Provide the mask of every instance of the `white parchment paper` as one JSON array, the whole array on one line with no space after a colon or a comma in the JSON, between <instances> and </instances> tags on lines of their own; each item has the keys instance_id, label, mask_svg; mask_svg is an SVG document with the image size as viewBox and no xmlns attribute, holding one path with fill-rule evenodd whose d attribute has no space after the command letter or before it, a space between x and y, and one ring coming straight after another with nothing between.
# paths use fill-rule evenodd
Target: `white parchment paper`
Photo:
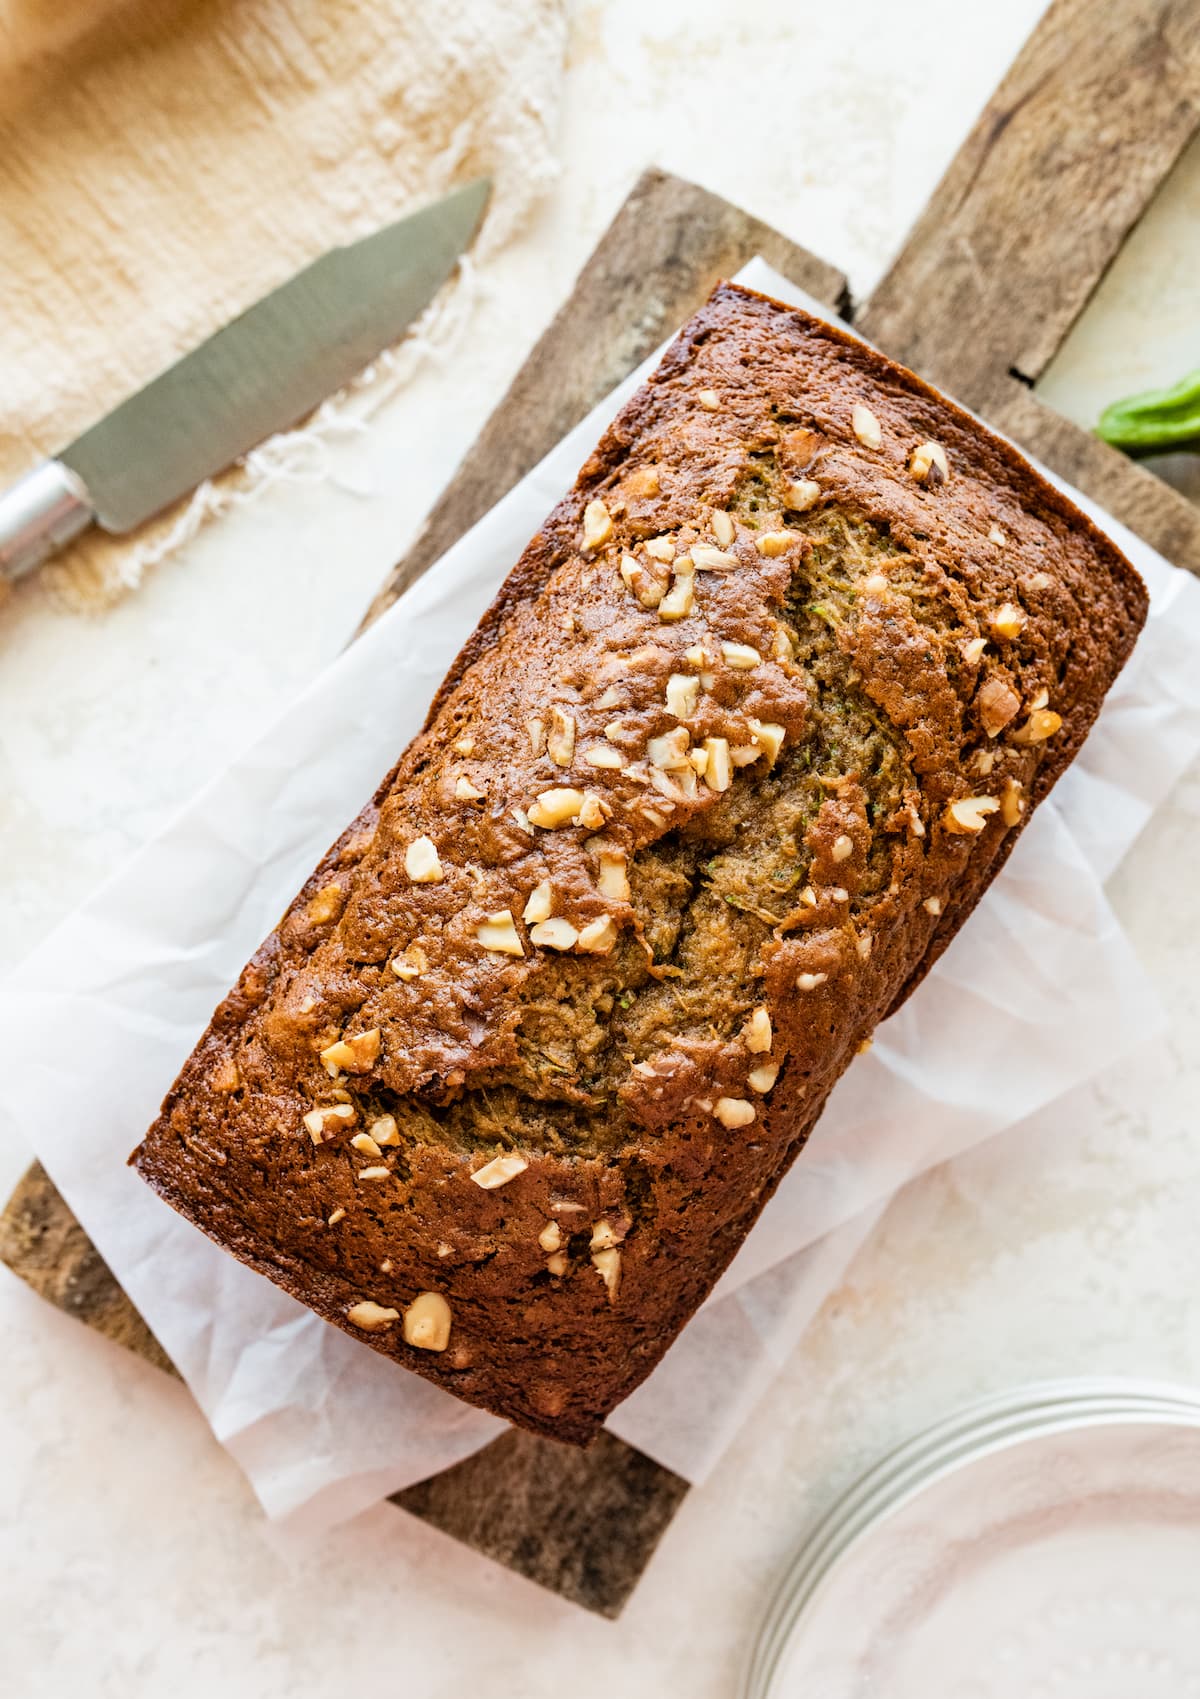
<instances>
[{"instance_id":1,"label":"white parchment paper","mask_svg":"<svg viewBox=\"0 0 1200 1699\"><path fill-rule=\"evenodd\" d=\"M429 1386L323 1322L221 1251L157 1200L124 1164L213 1008L319 857L418 728L435 687L504 576L616 411L655 362L649 361L598 408L118 876L48 938L0 993L0 1015L15 1065L0 1079L0 1112L12 1135L28 1141L189 1384L217 1435L245 1470L269 1515L312 1529L350 1516L387 1493L451 1464L501 1431L502 1423ZM1152 591L1151 621L1081 757L1034 819L968 927L839 1085L812 1140L711 1298L648 1381L611 1419L612 1430L694 1480L712 1465L897 1188L931 1165L1041 1110L1161 1029L1162 1014L1101 886L1200 745L1200 586L1077 496L1137 564ZM821 310L758 260L740 275L756 287ZM55 1045L17 1043L28 1032L58 1034Z\"/></svg>"}]
</instances>

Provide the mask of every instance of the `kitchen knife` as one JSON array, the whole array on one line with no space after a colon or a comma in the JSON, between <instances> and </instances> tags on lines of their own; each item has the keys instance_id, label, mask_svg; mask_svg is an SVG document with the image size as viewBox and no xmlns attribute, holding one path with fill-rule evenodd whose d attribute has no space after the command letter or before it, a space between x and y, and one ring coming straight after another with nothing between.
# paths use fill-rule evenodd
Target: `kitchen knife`
<instances>
[{"instance_id":1,"label":"kitchen knife","mask_svg":"<svg viewBox=\"0 0 1200 1699\"><path fill-rule=\"evenodd\" d=\"M93 523L118 535L130 531L276 432L294 424L341 387L398 338L444 284L479 227L491 184L481 179L358 242L330 251L233 320L0 497L0 576L16 580Z\"/></svg>"}]
</instances>

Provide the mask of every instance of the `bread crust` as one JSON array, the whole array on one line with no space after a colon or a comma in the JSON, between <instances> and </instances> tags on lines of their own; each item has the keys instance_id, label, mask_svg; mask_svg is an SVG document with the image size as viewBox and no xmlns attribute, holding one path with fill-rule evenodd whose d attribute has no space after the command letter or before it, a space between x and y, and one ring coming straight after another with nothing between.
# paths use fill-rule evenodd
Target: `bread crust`
<instances>
[{"instance_id":1,"label":"bread crust","mask_svg":"<svg viewBox=\"0 0 1200 1699\"><path fill-rule=\"evenodd\" d=\"M722 282L608 430L505 582L441 686L423 729L307 882L219 1008L131 1161L157 1193L219 1243L336 1325L463 1398L552 1438L582 1445L645 1376L715 1284L809 1134L833 1085L873 1027L910 994L981 897L1034 809L1079 749L1146 616L1146 589L1111 541L1004 442L912 374L832 326L742 287ZM753 933L762 906L736 898L728 941L692 890L668 954L653 960L641 1005L670 1013L675 980L681 1014L650 1046L615 1008L598 1017L607 1048L596 1065L615 1086L602 1111L579 1080L521 1074L522 1021L540 997L609 996L604 963L536 946L523 909L543 879L573 931L611 919L618 963L636 940L654 957L655 884L639 892L637 875L712 834L724 855L786 791L789 755L814 733L831 693L778 639L817 563L827 563L835 606L820 609L820 675L846 681L851 747L870 717L908 803L884 817L882 779L850 768L831 777L797 851L816 899L809 912ZM706 682L692 749L748 724L780 729L783 753L736 771L730 789L672 796L645 762L664 728L663 688L690 670ZM735 515L734 568L701 575L693 612L667 624L620 576L622 556L653 567L649 538L714 549L713 512ZM553 786L593 793L608 817L550 830L527 824L530 803ZM426 1291L445 1297L452 1320L444 1350L407 1343L404 1313ZM527 724L567 708L575 744L564 766L534 748ZM596 838L614 846L635 884L628 903L598 888ZM425 884L409 878L405 850L419 836L435 843L443 877ZM522 955L484 949L477 930L507 909ZM331 1070L321 1051L375 1031L378 1053ZM627 769L586 766L616 712ZM995 802L976 832L954 827L950 805L984 793ZM471 1177L505 1151L526 1163L506 1184L487 1190ZM769 1014L770 1051L750 1050L741 1018L751 1003ZM391 1113L400 1135L373 1155L350 1143ZM482 1141L489 1090L523 1106ZM351 1111L316 1143L303 1117L335 1106ZM603 502L612 536L582 548L593 502ZM1020 709L992 735L984 686ZM364 1301L396 1314L369 1332L351 1318ZM716 1111L725 1100L752 1106L753 1122L728 1127ZM1042 742L1021 741L1040 712L1062 721ZM426 966L407 981L390 965L415 947ZM724 642L760 657L747 671L717 653ZM762 1092L745 1083L768 1060L779 1076ZM999 637L995 620L1007 607L1018 631ZM681 658L708 643L711 667ZM707 1002L689 1027L692 991ZM591 1032L583 1012L564 1030ZM777 557L757 543L784 536Z\"/></svg>"}]
</instances>

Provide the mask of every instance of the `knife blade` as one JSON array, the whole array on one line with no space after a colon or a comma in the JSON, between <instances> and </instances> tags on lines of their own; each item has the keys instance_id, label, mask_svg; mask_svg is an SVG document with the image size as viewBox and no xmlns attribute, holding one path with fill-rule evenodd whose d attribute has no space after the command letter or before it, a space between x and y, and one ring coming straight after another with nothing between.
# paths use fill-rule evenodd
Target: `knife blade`
<instances>
[{"instance_id":1,"label":"knife blade","mask_svg":"<svg viewBox=\"0 0 1200 1699\"><path fill-rule=\"evenodd\" d=\"M482 179L357 242L333 249L243 312L0 497L0 574L14 579L29 571L93 522L116 534L128 532L231 464L268 436L295 423L343 386L402 334L447 279L478 229L491 189Z\"/></svg>"}]
</instances>

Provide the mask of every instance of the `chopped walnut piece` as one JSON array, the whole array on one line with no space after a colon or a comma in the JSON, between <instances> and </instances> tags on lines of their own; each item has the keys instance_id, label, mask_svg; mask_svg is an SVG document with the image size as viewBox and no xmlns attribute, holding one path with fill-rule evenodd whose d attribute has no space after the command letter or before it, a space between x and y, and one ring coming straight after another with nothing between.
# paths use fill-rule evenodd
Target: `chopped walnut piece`
<instances>
[{"instance_id":1,"label":"chopped walnut piece","mask_svg":"<svg viewBox=\"0 0 1200 1699\"><path fill-rule=\"evenodd\" d=\"M1015 778L1009 777L1006 781L1001 793L1000 806L1001 818L1007 827L1012 828L1019 823L1025 808L1023 786Z\"/></svg>"},{"instance_id":2,"label":"chopped walnut piece","mask_svg":"<svg viewBox=\"0 0 1200 1699\"><path fill-rule=\"evenodd\" d=\"M665 696L668 709L677 719L685 720L695 713L699 703L700 685L698 678L684 674L673 673L668 679Z\"/></svg>"},{"instance_id":3,"label":"chopped walnut piece","mask_svg":"<svg viewBox=\"0 0 1200 1699\"><path fill-rule=\"evenodd\" d=\"M455 800L466 801L483 800L487 793L473 784L471 780L461 773L455 780L454 794Z\"/></svg>"},{"instance_id":4,"label":"chopped walnut piece","mask_svg":"<svg viewBox=\"0 0 1200 1699\"><path fill-rule=\"evenodd\" d=\"M584 552L591 552L601 547L610 540L613 534L613 523L608 509L603 500L595 499L587 503L584 511L581 547Z\"/></svg>"},{"instance_id":5,"label":"chopped walnut piece","mask_svg":"<svg viewBox=\"0 0 1200 1699\"><path fill-rule=\"evenodd\" d=\"M604 955L610 953L617 941L617 928L611 916L606 915L583 927L579 932L576 948L580 953L590 953Z\"/></svg>"},{"instance_id":6,"label":"chopped walnut piece","mask_svg":"<svg viewBox=\"0 0 1200 1699\"><path fill-rule=\"evenodd\" d=\"M883 594L889 590L890 584L886 575L881 572L870 573L862 582L861 589L864 594Z\"/></svg>"},{"instance_id":7,"label":"chopped walnut piece","mask_svg":"<svg viewBox=\"0 0 1200 1699\"><path fill-rule=\"evenodd\" d=\"M736 670L752 670L760 665L762 658L760 652L751 645L726 641L720 644L722 657L727 665Z\"/></svg>"},{"instance_id":8,"label":"chopped walnut piece","mask_svg":"<svg viewBox=\"0 0 1200 1699\"><path fill-rule=\"evenodd\" d=\"M977 665L981 659L987 647L987 639L981 636L970 640L962 645L961 650L963 658L967 665L972 666Z\"/></svg>"},{"instance_id":9,"label":"chopped walnut piece","mask_svg":"<svg viewBox=\"0 0 1200 1699\"><path fill-rule=\"evenodd\" d=\"M860 936L856 941L856 951L860 958L864 960L868 959L871 953L873 945L873 935L868 933Z\"/></svg>"},{"instance_id":10,"label":"chopped walnut piece","mask_svg":"<svg viewBox=\"0 0 1200 1699\"><path fill-rule=\"evenodd\" d=\"M709 790L718 793L728 790L732 781L732 768L728 740L718 737L711 737L704 740L703 749L707 759L703 774L704 782Z\"/></svg>"},{"instance_id":11,"label":"chopped walnut piece","mask_svg":"<svg viewBox=\"0 0 1200 1699\"><path fill-rule=\"evenodd\" d=\"M647 757L652 766L668 771L684 767L687 763L690 735L686 727L676 726L671 731L650 739L647 745Z\"/></svg>"},{"instance_id":12,"label":"chopped walnut piece","mask_svg":"<svg viewBox=\"0 0 1200 1699\"><path fill-rule=\"evenodd\" d=\"M742 1029L741 1038L747 1049L753 1053L766 1053L772 1048L772 1027L769 1012L765 1006L758 1006L751 1013Z\"/></svg>"},{"instance_id":13,"label":"chopped walnut piece","mask_svg":"<svg viewBox=\"0 0 1200 1699\"><path fill-rule=\"evenodd\" d=\"M466 735L454 741L451 746L454 752L464 757L468 757L474 753L476 746L474 736Z\"/></svg>"},{"instance_id":14,"label":"chopped walnut piece","mask_svg":"<svg viewBox=\"0 0 1200 1699\"><path fill-rule=\"evenodd\" d=\"M1047 740L1058 732L1063 723L1061 715L1054 711L1044 708L1037 708L1029 716L1025 724L1012 735L1013 743L1023 746L1032 746Z\"/></svg>"},{"instance_id":15,"label":"chopped walnut piece","mask_svg":"<svg viewBox=\"0 0 1200 1699\"><path fill-rule=\"evenodd\" d=\"M721 405L720 398L717 392L710 388L698 392L697 399L701 407L708 411L718 411Z\"/></svg>"},{"instance_id":16,"label":"chopped walnut piece","mask_svg":"<svg viewBox=\"0 0 1200 1699\"><path fill-rule=\"evenodd\" d=\"M553 897L552 886L549 879L543 879L532 889L524 907L523 918L526 924L534 924L548 919L552 911Z\"/></svg>"},{"instance_id":17,"label":"chopped walnut piece","mask_svg":"<svg viewBox=\"0 0 1200 1699\"><path fill-rule=\"evenodd\" d=\"M390 964L392 972L403 981L411 981L428 969L428 959L423 949L418 944L410 944L401 955L394 957Z\"/></svg>"},{"instance_id":18,"label":"chopped walnut piece","mask_svg":"<svg viewBox=\"0 0 1200 1699\"><path fill-rule=\"evenodd\" d=\"M483 1190L494 1190L506 1185L526 1170L529 1165L525 1157L516 1153L499 1154L469 1175L470 1179Z\"/></svg>"},{"instance_id":19,"label":"chopped walnut piece","mask_svg":"<svg viewBox=\"0 0 1200 1699\"><path fill-rule=\"evenodd\" d=\"M580 825L589 830L595 830L603 827L609 811L599 796L594 791L585 791L578 817Z\"/></svg>"},{"instance_id":20,"label":"chopped walnut piece","mask_svg":"<svg viewBox=\"0 0 1200 1699\"><path fill-rule=\"evenodd\" d=\"M1005 602L989 616L989 626L994 635L1003 640L1012 640L1019 636L1027 620L1027 615L1023 609L1011 602Z\"/></svg>"},{"instance_id":21,"label":"chopped walnut piece","mask_svg":"<svg viewBox=\"0 0 1200 1699\"><path fill-rule=\"evenodd\" d=\"M560 1249L563 1243L563 1237L560 1223L556 1220L550 1220L544 1225L539 1234L538 1239L539 1245L544 1252L551 1253Z\"/></svg>"},{"instance_id":22,"label":"chopped walnut piece","mask_svg":"<svg viewBox=\"0 0 1200 1699\"><path fill-rule=\"evenodd\" d=\"M758 553L766 558L776 558L784 554L797 540L795 534L786 530L761 533L755 540L755 546Z\"/></svg>"},{"instance_id":23,"label":"chopped walnut piece","mask_svg":"<svg viewBox=\"0 0 1200 1699\"><path fill-rule=\"evenodd\" d=\"M809 511L821 497L821 487L816 481L805 479L794 479L787 482L784 488L784 504L787 509L798 512Z\"/></svg>"},{"instance_id":24,"label":"chopped walnut piece","mask_svg":"<svg viewBox=\"0 0 1200 1699\"><path fill-rule=\"evenodd\" d=\"M441 1352L448 1346L452 1322L452 1312L446 1298L437 1292L426 1291L419 1294L404 1310L403 1336L406 1343L420 1349Z\"/></svg>"},{"instance_id":25,"label":"chopped walnut piece","mask_svg":"<svg viewBox=\"0 0 1200 1699\"><path fill-rule=\"evenodd\" d=\"M779 1063L770 1062L761 1064L749 1073L747 1077L747 1082L754 1091L760 1094L766 1094L774 1087L780 1070Z\"/></svg>"},{"instance_id":26,"label":"chopped walnut piece","mask_svg":"<svg viewBox=\"0 0 1200 1699\"><path fill-rule=\"evenodd\" d=\"M802 972L797 977L796 983L798 991L805 992L811 992L827 981L828 975L823 972Z\"/></svg>"},{"instance_id":27,"label":"chopped walnut piece","mask_svg":"<svg viewBox=\"0 0 1200 1699\"><path fill-rule=\"evenodd\" d=\"M1031 575L1027 582L1029 590L1042 591L1050 588L1054 582L1052 575L1044 571L1040 571Z\"/></svg>"},{"instance_id":28,"label":"chopped walnut piece","mask_svg":"<svg viewBox=\"0 0 1200 1699\"><path fill-rule=\"evenodd\" d=\"M560 917L542 920L531 927L529 935L532 943L539 947L565 951L573 948L579 936L577 929L566 919Z\"/></svg>"},{"instance_id":29,"label":"chopped walnut piece","mask_svg":"<svg viewBox=\"0 0 1200 1699\"><path fill-rule=\"evenodd\" d=\"M800 427L784 433L781 444L782 454L785 464L795 470L804 471L816 460L825 445L825 439L819 431L806 427Z\"/></svg>"},{"instance_id":30,"label":"chopped walnut piece","mask_svg":"<svg viewBox=\"0 0 1200 1699\"><path fill-rule=\"evenodd\" d=\"M531 751L534 756L540 756L545 746L545 723L539 718L531 718L526 725L531 747Z\"/></svg>"},{"instance_id":31,"label":"chopped walnut piece","mask_svg":"<svg viewBox=\"0 0 1200 1699\"><path fill-rule=\"evenodd\" d=\"M306 916L312 924L324 924L334 920L340 915L344 899L344 893L338 885L330 884L315 893L306 906Z\"/></svg>"},{"instance_id":32,"label":"chopped walnut piece","mask_svg":"<svg viewBox=\"0 0 1200 1699\"><path fill-rule=\"evenodd\" d=\"M745 1099L722 1096L717 1099L713 1112L717 1120L728 1129L735 1129L751 1124L756 1118L756 1111L754 1105Z\"/></svg>"},{"instance_id":33,"label":"chopped walnut piece","mask_svg":"<svg viewBox=\"0 0 1200 1699\"><path fill-rule=\"evenodd\" d=\"M443 1259L453 1255L453 1246L443 1241L438 1243L436 1250L438 1257Z\"/></svg>"},{"instance_id":34,"label":"chopped walnut piece","mask_svg":"<svg viewBox=\"0 0 1200 1699\"><path fill-rule=\"evenodd\" d=\"M612 901L626 903L630 901L631 894L627 871L627 860L625 852L620 850L600 852L597 886L602 895Z\"/></svg>"},{"instance_id":35,"label":"chopped walnut piece","mask_svg":"<svg viewBox=\"0 0 1200 1699\"><path fill-rule=\"evenodd\" d=\"M624 759L619 750L606 745L591 745L583 753L582 759L586 763L599 769L619 770L624 764Z\"/></svg>"},{"instance_id":36,"label":"chopped walnut piece","mask_svg":"<svg viewBox=\"0 0 1200 1699\"><path fill-rule=\"evenodd\" d=\"M945 449L938 443L930 441L922 444L912 452L909 462L909 472L914 479L933 488L945 482L949 476L949 464Z\"/></svg>"},{"instance_id":37,"label":"chopped walnut piece","mask_svg":"<svg viewBox=\"0 0 1200 1699\"><path fill-rule=\"evenodd\" d=\"M694 582L690 574L678 574L678 561L676 565L677 570L670 589L658 604L658 615L660 620L670 622L684 618L691 614L694 601Z\"/></svg>"},{"instance_id":38,"label":"chopped walnut piece","mask_svg":"<svg viewBox=\"0 0 1200 1699\"><path fill-rule=\"evenodd\" d=\"M327 1219L327 1225L331 1227L336 1225L345 1218L347 1211L343 1208L339 1207L332 1212Z\"/></svg>"},{"instance_id":39,"label":"chopped walnut piece","mask_svg":"<svg viewBox=\"0 0 1200 1699\"><path fill-rule=\"evenodd\" d=\"M332 1139L338 1131L343 1131L357 1120L357 1112L352 1104L339 1102L311 1110L304 1115L303 1121L315 1146Z\"/></svg>"},{"instance_id":40,"label":"chopped walnut piece","mask_svg":"<svg viewBox=\"0 0 1200 1699\"><path fill-rule=\"evenodd\" d=\"M405 850L405 868L410 879L415 883L430 883L442 880L444 875L438 852L433 842L428 836L422 835L410 842Z\"/></svg>"},{"instance_id":41,"label":"chopped walnut piece","mask_svg":"<svg viewBox=\"0 0 1200 1699\"><path fill-rule=\"evenodd\" d=\"M993 524L988 531L988 538L992 543L1002 547L1007 544L1007 537L1003 530L997 525Z\"/></svg>"},{"instance_id":42,"label":"chopped walnut piece","mask_svg":"<svg viewBox=\"0 0 1200 1699\"><path fill-rule=\"evenodd\" d=\"M659 562L668 563L674 560L677 551L674 542L668 536L661 536L656 538L648 539L644 544L645 551L650 557Z\"/></svg>"},{"instance_id":43,"label":"chopped walnut piece","mask_svg":"<svg viewBox=\"0 0 1200 1699\"><path fill-rule=\"evenodd\" d=\"M718 548L708 545L694 544L689 552L696 571L723 572L736 569L740 564L736 557Z\"/></svg>"},{"instance_id":44,"label":"chopped walnut piece","mask_svg":"<svg viewBox=\"0 0 1200 1699\"><path fill-rule=\"evenodd\" d=\"M853 839L847 834L843 833L836 837L830 849L831 858L836 864L848 859L853 854L854 846Z\"/></svg>"},{"instance_id":45,"label":"chopped walnut piece","mask_svg":"<svg viewBox=\"0 0 1200 1699\"><path fill-rule=\"evenodd\" d=\"M562 707L555 706L551 709L549 729L546 748L551 760L558 766L570 766L573 757L575 742L575 722L573 716Z\"/></svg>"},{"instance_id":46,"label":"chopped walnut piece","mask_svg":"<svg viewBox=\"0 0 1200 1699\"><path fill-rule=\"evenodd\" d=\"M735 745L731 747L730 754L731 760L734 766L740 768L754 763L761 758L763 751L756 742L746 745Z\"/></svg>"},{"instance_id":47,"label":"chopped walnut piece","mask_svg":"<svg viewBox=\"0 0 1200 1699\"><path fill-rule=\"evenodd\" d=\"M868 407L861 403L855 403L852 414L852 427L855 436L863 446L877 450L882 444L882 428L877 417Z\"/></svg>"},{"instance_id":48,"label":"chopped walnut piece","mask_svg":"<svg viewBox=\"0 0 1200 1699\"><path fill-rule=\"evenodd\" d=\"M625 1239L628 1222L620 1218L601 1217L594 1222L590 1242L591 1250L619 1245Z\"/></svg>"},{"instance_id":49,"label":"chopped walnut piece","mask_svg":"<svg viewBox=\"0 0 1200 1699\"><path fill-rule=\"evenodd\" d=\"M565 1251L560 1251L548 1256L546 1265L547 1270L553 1277L560 1277L566 1274L568 1267L568 1258Z\"/></svg>"},{"instance_id":50,"label":"chopped walnut piece","mask_svg":"<svg viewBox=\"0 0 1200 1699\"><path fill-rule=\"evenodd\" d=\"M924 900L923 906L928 913L933 916L938 916L942 913L943 907L942 899L936 896L932 896Z\"/></svg>"},{"instance_id":51,"label":"chopped walnut piece","mask_svg":"<svg viewBox=\"0 0 1200 1699\"><path fill-rule=\"evenodd\" d=\"M359 1073L368 1072L379 1056L381 1045L381 1030L377 1026L365 1032L338 1041L321 1051L320 1060L333 1078L341 1071Z\"/></svg>"},{"instance_id":52,"label":"chopped walnut piece","mask_svg":"<svg viewBox=\"0 0 1200 1699\"><path fill-rule=\"evenodd\" d=\"M381 1146L397 1146L402 1142L396 1120L393 1115L386 1114L373 1121L369 1130L376 1143Z\"/></svg>"},{"instance_id":53,"label":"chopped walnut piece","mask_svg":"<svg viewBox=\"0 0 1200 1699\"><path fill-rule=\"evenodd\" d=\"M647 568L632 555L623 554L620 563L620 574L623 581L642 606L651 609L660 606L666 591L666 585L663 579Z\"/></svg>"},{"instance_id":54,"label":"chopped walnut piece","mask_svg":"<svg viewBox=\"0 0 1200 1699\"><path fill-rule=\"evenodd\" d=\"M1033 712L1047 707L1049 702L1049 690L1042 686L1028 703L1029 712Z\"/></svg>"},{"instance_id":55,"label":"chopped walnut piece","mask_svg":"<svg viewBox=\"0 0 1200 1699\"><path fill-rule=\"evenodd\" d=\"M524 956L524 951L511 912L506 909L492 914L475 928L476 941L486 950L513 956Z\"/></svg>"},{"instance_id":56,"label":"chopped walnut piece","mask_svg":"<svg viewBox=\"0 0 1200 1699\"><path fill-rule=\"evenodd\" d=\"M711 519L712 531L719 545L724 548L734 541L736 530L735 523L731 515L723 509L715 509L712 514Z\"/></svg>"},{"instance_id":57,"label":"chopped walnut piece","mask_svg":"<svg viewBox=\"0 0 1200 1699\"><path fill-rule=\"evenodd\" d=\"M748 722L754 744L767 755L769 763L773 765L786 738L786 729L781 725L771 722L762 722L752 717Z\"/></svg>"},{"instance_id":58,"label":"chopped walnut piece","mask_svg":"<svg viewBox=\"0 0 1200 1699\"><path fill-rule=\"evenodd\" d=\"M555 829L577 819L584 804L584 793L577 789L568 787L547 790L539 795L530 806L527 812L531 824L546 829Z\"/></svg>"},{"instance_id":59,"label":"chopped walnut piece","mask_svg":"<svg viewBox=\"0 0 1200 1699\"><path fill-rule=\"evenodd\" d=\"M1007 682L999 676L994 675L985 679L978 691L976 701L982 726L989 737L996 737L1013 720L1020 710L1020 698Z\"/></svg>"},{"instance_id":60,"label":"chopped walnut piece","mask_svg":"<svg viewBox=\"0 0 1200 1699\"><path fill-rule=\"evenodd\" d=\"M660 483L659 468L655 465L645 465L632 469L622 480L621 488L625 495L636 499L652 497L660 493Z\"/></svg>"},{"instance_id":61,"label":"chopped walnut piece","mask_svg":"<svg viewBox=\"0 0 1200 1699\"><path fill-rule=\"evenodd\" d=\"M993 796L977 796L958 799L948 804L943 817L943 822L947 831L954 834L979 834L985 827L986 817L999 808L999 799Z\"/></svg>"},{"instance_id":62,"label":"chopped walnut piece","mask_svg":"<svg viewBox=\"0 0 1200 1699\"><path fill-rule=\"evenodd\" d=\"M383 1330L399 1319L399 1312L395 1309L382 1306L372 1300L365 1300L357 1303L349 1308L346 1313L348 1321L354 1326L364 1331L374 1332Z\"/></svg>"},{"instance_id":63,"label":"chopped walnut piece","mask_svg":"<svg viewBox=\"0 0 1200 1699\"><path fill-rule=\"evenodd\" d=\"M614 1247L591 1252L591 1260L603 1280L608 1293L610 1302L615 1302L619 1290L621 1259L621 1250Z\"/></svg>"},{"instance_id":64,"label":"chopped walnut piece","mask_svg":"<svg viewBox=\"0 0 1200 1699\"><path fill-rule=\"evenodd\" d=\"M360 1132L351 1139L351 1146L362 1154L374 1157L382 1157L383 1150L372 1136L365 1132Z\"/></svg>"},{"instance_id":65,"label":"chopped walnut piece","mask_svg":"<svg viewBox=\"0 0 1200 1699\"><path fill-rule=\"evenodd\" d=\"M392 1170L386 1166L370 1166L358 1171L356 1178L360 1181L368 1181L375 1182L387 1180L392 1176Z\"/></svg>"},{"instance_id":66,"label":"chopped walnut piece","mask_svg":"<svg viewBox=\"0 0 1200 1699\"><path fill-rule=\"evenodd\" d=\"M235 1060L226 1057L214 1069L209 1081L213 1090L222 1094L228 1094L238 1090L242 1083L240 1071Z\"/></svg>"}]
</instances>

